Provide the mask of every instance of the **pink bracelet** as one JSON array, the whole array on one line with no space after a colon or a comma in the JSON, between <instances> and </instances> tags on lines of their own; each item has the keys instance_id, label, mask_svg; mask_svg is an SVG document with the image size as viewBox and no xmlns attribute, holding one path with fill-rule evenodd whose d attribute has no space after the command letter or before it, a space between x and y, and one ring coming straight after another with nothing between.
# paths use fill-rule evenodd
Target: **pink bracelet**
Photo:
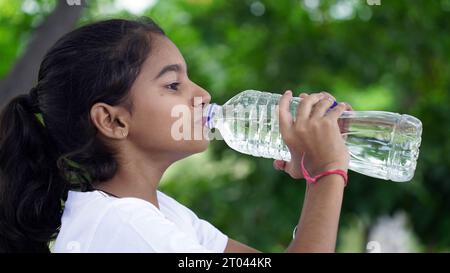
<instances>
[{"instance_id":1,"label":"pink bracelet","mask_svg":"<svg viewBox=\"0 0 450 273\"><path fill-rule=\"evenodd\" d=\"M310 176L310 175L304 166L304 160L305 154L303 154L301 162L301 167L303 176L306 180L308 184L312 184L316 183L319 179L325 176L332 174L337 174L342 176L344 180L345 184L347 187L348 179L347 171L341 169L337 169L333 170L325 171L313 177Z\"/></svg>"}]
</instances>

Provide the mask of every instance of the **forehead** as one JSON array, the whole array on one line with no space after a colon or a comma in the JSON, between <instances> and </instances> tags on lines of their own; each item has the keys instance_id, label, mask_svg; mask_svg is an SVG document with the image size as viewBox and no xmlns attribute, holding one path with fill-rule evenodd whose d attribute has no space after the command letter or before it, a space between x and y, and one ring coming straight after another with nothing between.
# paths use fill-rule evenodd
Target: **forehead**
<instances>
[{"instance_id":1,"label":"forehead","mask_svg":"<svg viewBox=\"0 0 450 273\"><path fill-rule=\"evenodd\" d=\"M179 64L186 67L184 58L179 50L176 46L171 40L164 36L160 35L152 35L151 40L152 41L150 53L143 65L142 70L144 70L148 73L157 74L159 73L161 69L167 65L174 64Z\"/></svg>"}]
</instances>

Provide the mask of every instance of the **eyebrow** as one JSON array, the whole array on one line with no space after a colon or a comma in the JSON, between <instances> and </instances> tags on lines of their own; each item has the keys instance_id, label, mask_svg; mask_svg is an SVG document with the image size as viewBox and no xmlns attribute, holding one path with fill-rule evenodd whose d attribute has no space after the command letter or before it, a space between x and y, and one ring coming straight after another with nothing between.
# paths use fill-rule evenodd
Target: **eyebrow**
<instances>
[{"instance_id":1,"label":"eyebrow","mask_svg":"<svg viewBox=\"0 0 450 273\"><path fill-rule=\"evenodd\" d=\"M171 65L167 65L164 67L163 68L154 79L156 80L164 74L172 71L177 72L181 71L182 69L182 67L178 64L169 64Z\"/></svg>"}]
</instances>

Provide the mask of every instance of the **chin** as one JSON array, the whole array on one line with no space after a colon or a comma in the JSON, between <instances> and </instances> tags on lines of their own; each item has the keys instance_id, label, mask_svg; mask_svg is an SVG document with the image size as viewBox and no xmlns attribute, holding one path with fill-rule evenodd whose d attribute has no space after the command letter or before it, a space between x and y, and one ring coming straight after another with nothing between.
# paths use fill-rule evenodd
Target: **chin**
<instances>
[{"instance_id":1,"label":"chin","mask_svg":"<svg viewBox=\"0 0 450 273\"><path fill-rule=\"evenodd\" d=\"M194 154L203 152L208 149L209 144L209 140L186 140L182 141L179 141L173 146L171 148L172 151L181 155L184 157Z\"/></svg>"},{"instance_id":2,"label":"chin","mask_svg":"<svg viewBox=\"0 0 450 273\"><path fill-rule=\"evenodd\" d=\"M194 154L204 152L208 148L210 141L203 133L200 137L200 135L196 135L193 133L190 135L188 139L184 139L178 140L173 148L177 151L182 153L184 156L188 156ZM193 127L191 132L194 132L194 128Z\"/></svg>"},{"instance_id":3,"label":"chin","mask_svg":"<svg viewBox=\"0 0 450 273\"><path fill-rule=\"evenodd\" d=\"M201 139L203 140L196 140L188 141L189 149L190 150L194 153L199 153L204 151L207 150L210 141L205 139Z\"/></svg>"},{"instance_id":4,"label":"chin","mask_svg":"<svg viewBox=\"0 0 450 273\"><path fill-rule=\"evenodd\" d=\"M188 141L184 141L183 143L178 143L178 145L172 147L171 152L169 152L173 155L172 158L175 161L173 162L178 161L196 154L206 151L209 145L209 140L192 140Z\"/></svg>"}]
</instances>

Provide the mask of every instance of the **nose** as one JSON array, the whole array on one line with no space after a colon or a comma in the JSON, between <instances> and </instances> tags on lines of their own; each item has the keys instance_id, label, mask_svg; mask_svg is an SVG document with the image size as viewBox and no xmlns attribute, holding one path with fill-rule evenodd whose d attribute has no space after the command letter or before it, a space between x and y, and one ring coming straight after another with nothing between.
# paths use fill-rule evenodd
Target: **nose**
<instances>
[{"instance_id":1,"label":"nose","mask_svg":"<svg viewBox=\"0 0 450 273\"><path fill-rule=\"evenodd\" d=\"M193 100L193 105L194 107L202 105L201 106L202 108L206 105L210 103L211 99L211 95L204 89L201 87L197 85L196 86L196 91Z\"/></svg>"}]
</instances>

